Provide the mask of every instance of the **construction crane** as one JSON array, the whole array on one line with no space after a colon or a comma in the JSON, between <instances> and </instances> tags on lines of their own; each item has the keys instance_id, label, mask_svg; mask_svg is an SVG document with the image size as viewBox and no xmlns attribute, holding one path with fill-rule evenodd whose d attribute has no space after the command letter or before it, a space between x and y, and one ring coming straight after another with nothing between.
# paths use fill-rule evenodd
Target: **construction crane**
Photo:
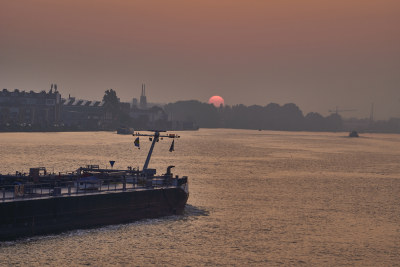
<instances>
[{"instance_id":1,"label":"construction crane","mask_svg":"<svg viewBox=\"0 0 400 267\"><path fill-rule=\"evenodd\" d=\"M353 112L358 110L354 109L339 109L337 105L335 109L336 110L329 110L330 113L333 113L338 114L342 112Z\"/></svg>"}]
</instances>

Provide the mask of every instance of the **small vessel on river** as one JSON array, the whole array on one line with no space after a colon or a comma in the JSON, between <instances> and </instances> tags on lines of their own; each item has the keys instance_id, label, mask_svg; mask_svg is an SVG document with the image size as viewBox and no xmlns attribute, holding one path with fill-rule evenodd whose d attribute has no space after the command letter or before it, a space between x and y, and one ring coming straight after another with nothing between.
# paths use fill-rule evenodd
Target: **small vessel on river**
<instances>
[{"instance_id":1,"label":"small vessel on river","mask_svg":"<svg viewBox=\"0 0 400 267\"><path fill-rule=\"evenodd\" d=\"M349 133L349 137L359 137L359 135L357 131L354 130Z\"/></svg>"},{"instance_id":2,"label":"small vessel on river","mask_svg":"<svg viewBox=\"0 0 400 267\"><path fill-rule=\"evenodd\" d=\"M73 172L64 174L47 173L45 167L31 168L29 174L23 174L18 172L14 175L0 175L0 240L11 240L21 237L60 232L73 229L88 228L104 225L124 223L147 218L152 218L183 213L189 194L187 177L174 176L170 170L175 166L168 166L165 174L157 175L155 169L148 168L155 144L162 138L180 138L174 134L167 134L162 131L152 131L151 134L134 133L136 146L140 136L149 137L152 141L145 163L142 170L129 167L123 170L115 169L102 169L97 165L90 165L80 168Z\"/></svg>"}]
</instances>

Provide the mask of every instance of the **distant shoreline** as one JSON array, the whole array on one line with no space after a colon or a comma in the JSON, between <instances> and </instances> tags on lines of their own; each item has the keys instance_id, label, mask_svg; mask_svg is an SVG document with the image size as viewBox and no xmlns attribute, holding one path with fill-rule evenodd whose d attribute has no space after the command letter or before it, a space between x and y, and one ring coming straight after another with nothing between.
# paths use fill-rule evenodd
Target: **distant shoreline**
<instances>
[{"instance_id":1,"label":"distant shoreline","mask_svg":"<svg viewBox=\"0 0 400 267\"><path fill-rule=\"evenodd\" d=\"M61 133L66 132L64 133L71 132L113 132L117 133L117 129L70 129L38 130L19 130L11 129L7 130L1 129L0 133ZM348 133L352 130L344 130L346 129L333 131L325 130L294 130L272 129L257 129L235 128L231 128L217 127L213 128L207 127L202 128L194 129L189 129L181 130L183 129L175 130L166 130L169 131L197 131L201 129L220 129L241 130L245 130L261 132L266 131L271 131L294 132L312 132L316 133L320 132L320 133L324 132L333 133ZM364 134L376 133L389 134L400 134L399 132L382 131L370 130L361 130L357 133ZM147 131L144 129L138 129L137 131ZM131 135L129 134L119 134L122 135Z\"/></svg>"}]
</instances>

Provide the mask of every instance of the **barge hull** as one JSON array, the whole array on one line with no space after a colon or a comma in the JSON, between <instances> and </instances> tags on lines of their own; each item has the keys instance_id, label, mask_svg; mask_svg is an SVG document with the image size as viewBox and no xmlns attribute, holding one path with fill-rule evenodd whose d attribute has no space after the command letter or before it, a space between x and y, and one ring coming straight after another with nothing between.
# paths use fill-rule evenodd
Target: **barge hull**
<instances>
[{"instance_id":1,"label":"barge hull","mask_svg":"<svg viewBox=\"0 0 400 267\"><path fill-rule=\"evenodd\" d=\"M125 223L147 218L154 218L177 214L182 214L189 195L181 187L172 187L170 188L150 189L119 192L95 193L90 193L83 195L76 195L23 200L18 200L6 202L0 202L0 214L8 214L0 218L0 240L11 240L23 237L53 233L57 233L74 229L90 228L105 225Z\"/></svg>"}]
</instances>

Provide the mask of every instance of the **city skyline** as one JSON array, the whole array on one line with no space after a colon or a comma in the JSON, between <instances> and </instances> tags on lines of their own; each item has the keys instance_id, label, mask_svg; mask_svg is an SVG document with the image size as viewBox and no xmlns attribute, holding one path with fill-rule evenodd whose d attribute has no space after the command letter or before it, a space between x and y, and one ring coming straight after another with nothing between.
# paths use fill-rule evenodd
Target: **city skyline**
<instances>
[{"instance_id":1,"label":"city skyline","mask_svg":"<svg viewBox=\"0 0 400 267\"><path fill-rule=\"evenodd\" d=\"M64 95L78 96L87 99L101 99L105 90L112 88L117 91L122 101L129 101L134 97L139 98L141 84L146 83L148 96L151 101L164 103L194 99L205 103L212 95L221 95L227 105L258 105L294 103L306 113L313 111L326 115L335 108L358 110L341 114L346 117L369 117L372 102L376 119L400 117L400 36L397 31L400 20L400 3L391 0L379 1L345 1L325 2L309 0L300 2L290 1L205 1L199 2L171 1L167 3L160 1L54 1L43 0L32 2L23 0L16 2L4 2L0 4L0 31L3 37L0 46L0 79L2 88L26 90L47 90L51 83L57 83Z\"/></svg>"}]
</instances>

